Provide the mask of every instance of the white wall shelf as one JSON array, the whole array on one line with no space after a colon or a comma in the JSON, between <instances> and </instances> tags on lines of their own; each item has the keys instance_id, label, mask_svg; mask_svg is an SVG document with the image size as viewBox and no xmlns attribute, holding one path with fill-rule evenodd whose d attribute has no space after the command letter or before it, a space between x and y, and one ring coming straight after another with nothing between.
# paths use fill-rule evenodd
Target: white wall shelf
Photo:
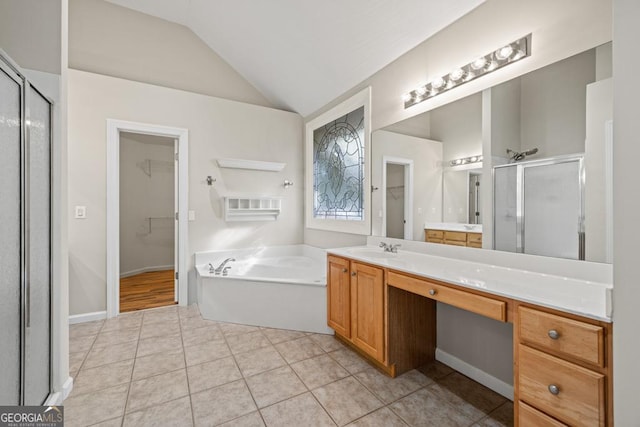
<instances>
[{"instance_id":1,"label":"white wall shelf","mask_svg":"<svg viewBox=\"0 0 640 427\"><path fill-rule=\"evenodd\" d=\"M272 221L276 220L281 211L281 199L272 197L235 197L229 196L224 198L224 205L225 221Z\"/></svg>"},{"instance_id":2,"label":"white wall shelf","mask_svg":"<svg viewBox=\"0 0 640 427\"><path fill-rule=\"evenodd\" d=\"M265 171L278 172L282 170L286 165L286 163L271 162L251 160L241 159L234 159L226 158L224 159L217 159L218 166L222 168L244 169L251 170Z\"/></svg>"}]
</instances>

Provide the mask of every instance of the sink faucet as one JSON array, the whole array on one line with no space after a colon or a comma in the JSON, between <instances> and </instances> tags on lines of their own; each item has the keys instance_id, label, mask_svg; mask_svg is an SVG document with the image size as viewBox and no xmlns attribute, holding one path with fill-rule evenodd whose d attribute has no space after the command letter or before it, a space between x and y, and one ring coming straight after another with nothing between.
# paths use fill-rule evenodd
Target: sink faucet
<instances>
[{"instance_id":1,"label":"sink faucet","mask_svg":"<svg viewBox=\"0 0 640 427\"><path fill-rule=\"evenodd\" d=\"M379 247L383 248L385 253L386 252L397 253L397 248L402 246L400 245L402 244L390 244L383 242L382 241L379 245Z\"/></svg>"},{"instance_id":2,"label":"sink faucet","mask_svg":"<svg viewBox=\"0 0 640 427\"><path fill-rule=\"evenodd\" d=\"M236 259L234 258L227 258L217 267L213 270L214 274L217 275L221 274L224 270L227 263L230 262L236 261Z\"/></svg>"}]
</instances>

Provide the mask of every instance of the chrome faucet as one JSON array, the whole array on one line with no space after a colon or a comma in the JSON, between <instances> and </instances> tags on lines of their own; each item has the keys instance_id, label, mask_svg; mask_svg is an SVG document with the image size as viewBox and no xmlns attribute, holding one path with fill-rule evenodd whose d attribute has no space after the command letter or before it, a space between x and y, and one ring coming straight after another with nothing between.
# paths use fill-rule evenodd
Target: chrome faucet
<instances>
[{"instance_id":1,"label":"chrome faucet","mask_svg":"<svg viewBox=\"0 0 640 427\"><path fill-rule=\"evenodd\" d=\"M383 248L385 253L386 252L397 253L397 248L402 246L400 245L402 244L390 244L383 242L382 241L379 245L379 247Z\"/></svg>"},{"instance_id":2,"label":"chrome faucet","mask_svg":"<svg viewBox=\"0 0 640 427\"><path fill-rule=\"evenodd\" d=\"M227 263L230 262L236 261L236 259L234 258L227 258L217 267L213 270L213 273L216 275L220 275L224 270Z\"/></svg>"},{"instance_id":3,"label":"chrome faucet","mask_svg":"<svg viewBox=\"0 0 640 427\"><path fill-rule=\"evenodd\" d=\"M215 267L211 264L213 263L208 263L209 271L209 273L213 274L215 271Z\"/></svg>"}]
</instances>

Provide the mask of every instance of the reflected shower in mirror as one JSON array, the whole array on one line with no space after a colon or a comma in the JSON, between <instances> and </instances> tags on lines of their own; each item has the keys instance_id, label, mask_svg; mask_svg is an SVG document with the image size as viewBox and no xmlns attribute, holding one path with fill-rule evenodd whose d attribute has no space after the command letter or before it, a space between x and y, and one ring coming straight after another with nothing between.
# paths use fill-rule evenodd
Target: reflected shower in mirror
<instances>
[{"instance_id":1,"label":"reflected shower in mirror","mask_svg":"<svg viewBox=\"0 0 640 427\"><path fill-rule=\"evenodd\" d=\"M521 236L519 244L509 248L497 245L500 250L611 263L611 241L612 219L608 204L612 173L610 160L612 111L611 80L611 42L505 82L480 92L373 132L372 137L372 234L416 240L495 249L496 229L495 202L493 168L512 163L525 164L531 161L553 161L569 156L579 156L584 164L582 170L576 173L575 179L587 183L580 190L575 230L565 233L580 240L580 249L562 252L553 249L559 244L552 239L528 237L529 243ZM559 227L554 216L543 216L547 202L543 199L539 210L527 209L527 223L536 223L538 227L552 229ZM527 188L537 188L547 177L528 174ZM524 210L514 213L514 223L524 235ZM413 168L389 165L389 159L402 159L413 164ZM516 184L525 187L524 180ZM542 187L543 196L548 192Z\"/></svg>"}]
</instances>

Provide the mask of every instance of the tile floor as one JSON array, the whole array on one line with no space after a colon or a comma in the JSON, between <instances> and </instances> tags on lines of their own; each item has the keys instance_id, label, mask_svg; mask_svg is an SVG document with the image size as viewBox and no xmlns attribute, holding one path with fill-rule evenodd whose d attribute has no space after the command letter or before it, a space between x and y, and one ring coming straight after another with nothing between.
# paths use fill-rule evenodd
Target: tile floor
<instances>
[{"instance_id":1,"label":"tile floor","mask_svg":"<svg viewBox=\"0 0 640 427\"><path fill-rule=\"evenodd\" d=\"M512 425L513 403L438 362L392 379L384 376L332 336L208 321L202 319L196 305L187 307L170 307L125 314L113 319L70 326L70 367L75 389L64 403L67 426L307 426L456 426L495 427Z\"/></svg>"}]
</instances>

